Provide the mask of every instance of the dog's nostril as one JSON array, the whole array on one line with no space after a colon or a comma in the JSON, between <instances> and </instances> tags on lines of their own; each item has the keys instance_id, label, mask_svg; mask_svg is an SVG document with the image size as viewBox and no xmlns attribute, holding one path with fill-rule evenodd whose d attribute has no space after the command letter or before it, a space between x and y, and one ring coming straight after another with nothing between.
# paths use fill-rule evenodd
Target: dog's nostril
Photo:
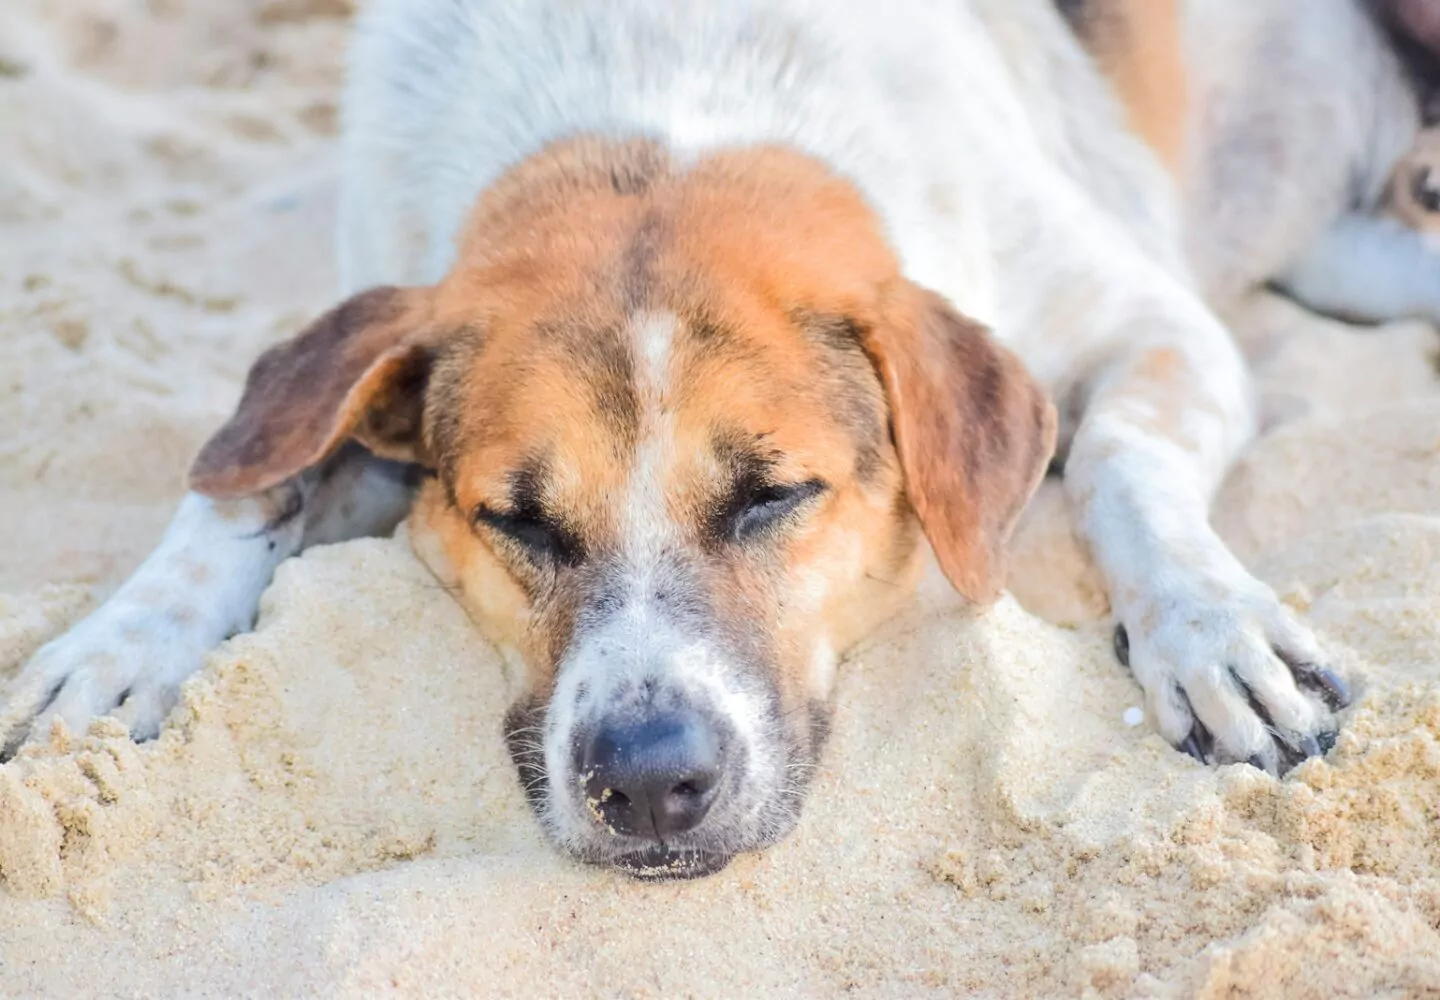
<instances>
[{"instance_id":1,"label":"dog's nostril","mask_svg":"<svg viewBox=\"0 0 1440 1000\"><path fill-rule=\"evenodd\" d=\"M679 711L630 723L602 725L583 752L579 770L584 780L587 804L596 822L615 833L658 840L695 828L713 806L722 771L723 750L714 729L697 714Z\"/></svg>"}]
</instances>

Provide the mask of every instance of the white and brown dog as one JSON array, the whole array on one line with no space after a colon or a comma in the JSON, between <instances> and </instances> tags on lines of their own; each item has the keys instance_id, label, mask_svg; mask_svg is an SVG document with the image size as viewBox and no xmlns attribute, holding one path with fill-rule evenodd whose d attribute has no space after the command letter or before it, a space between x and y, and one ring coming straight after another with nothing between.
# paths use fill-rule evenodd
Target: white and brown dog
<instances>
[{"instance_id":1,"label":"white and brown dog","mask_svg":"<svg viewBox=\"0 0 1440 1000\"><path fill-rule=\"evenodd\" d=\"M1274 773L1327 747L1347 692L1309 631L1231 555L1206 522L1211 494L1254 428L1247 369L1216 313L1249 288L1276 279L1325 308L1375 315L1440 312L1436 259L1370 213L1418 126L1417 100L1381 30L1359 0L707 0L371 0L360 15L346 106L340 254L347 301L256 362L234 418L202 449L187 497L159 548L102 608L35 655L11 688L3 719L12 746L58 717L75 728L122 705L138 737L151 736L208 650L250 625L276 564L309 544L388 530L409 512L414 546L515 668L520 690L506 723L513 753L545 830L575 857L642 871L697 874L791 830L827 726L837 657L906 600L928 542L956 589L981 604L1001 590L1007 534L1051 460L1058 428L1074 522L1108 581L1120 638L1154 724L1170 742L1209 762L1249 761Z\"/></svg>"}]
</instances>

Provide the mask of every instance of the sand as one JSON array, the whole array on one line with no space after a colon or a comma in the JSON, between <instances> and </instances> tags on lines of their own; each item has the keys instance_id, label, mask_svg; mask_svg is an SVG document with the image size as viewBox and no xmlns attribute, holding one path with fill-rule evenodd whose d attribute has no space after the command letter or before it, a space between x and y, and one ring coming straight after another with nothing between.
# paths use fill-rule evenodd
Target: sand
<instances>
[{"instance_id":1,"label":"sand","mask_svg":"<svg viewBox=\"0 0 1440 1000\"><path fill-rule=\"evenodd\" d=\"M842 672L835 734L799 831L785 843L698 883L647 885L564 861L540 839L498 738L507 693L496 658L398 537L320 548L282 566L254 631L213 653L158 742L134 747L113 721L33 749L0 769L0 996L325 995L922 995L1202 997L1440 996L1440 337L1423 323L1361 331L1312 317L1280 299L1260 298L1235 319L1261 378L1266 429L1219 495L1215 523L1241 556L1314 623L1361 693L1335 751L1279 782L1246 767L1202 768L1123 718L1141 694L1111 654L1103 594L1048 482L1016 538L1013 596L977 617L936 596L858 650ZM0 677L105 595L155 542L176 500L188 458L234 402L247 362L333 295L334 105L346 21L343 3L299 0L235 3L6 0L0 14L0 517Z\"/></svg>"}]
</instances>

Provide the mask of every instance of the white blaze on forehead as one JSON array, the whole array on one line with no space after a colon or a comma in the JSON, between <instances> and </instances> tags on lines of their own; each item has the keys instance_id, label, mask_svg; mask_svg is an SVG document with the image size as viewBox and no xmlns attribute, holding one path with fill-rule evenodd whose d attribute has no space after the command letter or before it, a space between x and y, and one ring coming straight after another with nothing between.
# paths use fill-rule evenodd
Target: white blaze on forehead
<instances>
[{"instance_id":1,"label":"white blaze on forehead","mask_svg":"<svg viewBox=\"0 0 1440 1000\"><path fill-rule=\"evenodd\" d=\"M653 569L660 551L675 532L666 508L664 491L667 470L673 459L673 420L669 408L672 352L679 321L669 312L641 312L631 318L628 331L635 357L635 389L639 412L637 445L629 480L623 518L623 545L635 571L642 575Z\"/></svg>"},{"instance_id":2,"label":"white blaze on forehead","mask_svg":"<svg viewBox=\"0 0 1440 1000\"><path fill-rule=\"evenodd\" d=\"M670 312L639 312L630 318L628 331L637 355L636 388L642 403L642 417L652 408L648 404L663 405L669 386L669 371L672 350L678 325L678 319Z\"/></svg>"}]
</instances>

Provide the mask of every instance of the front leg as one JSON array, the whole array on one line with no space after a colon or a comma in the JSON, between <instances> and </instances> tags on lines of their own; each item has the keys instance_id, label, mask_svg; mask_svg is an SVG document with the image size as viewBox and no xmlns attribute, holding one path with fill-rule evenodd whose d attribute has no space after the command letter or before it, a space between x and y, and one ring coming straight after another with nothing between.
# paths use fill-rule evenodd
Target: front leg
<instances>
[{"instance_id":1,"label":"front leg","mask_svg":"<svg viewBox=\"0 0 1440 1000\"><path fill-rule=\"evenodd\" d=\"M1332 713L1349 701L1344 683L1324 665L1324 656L1309 629L1238 562L1208 524L1210 500L1233 456L1252 434L1253 414L1247 371L1227 331L1200 305L1178 289L1152 299L1116 327L1128 331L1091 385L1065 468L1065 483L1076 526L1108 582L1118 627L1117 646L1143 688L1152 722L1172 744L1207 762L1246 761L1277 774L1301 759L1323 753L1333 741L1336 725Z\"/></svg>"},{"instance_id":2,"label":"front leg","mask_svg":"<svg viewBox=\"0 0 1440 1000\"><path fill-rule=\"evenodd\" d=\"M140 739L156 734L182 683L202 665L205 654L231 635L252 626L262 594L279 562L308 545L390 531L408 511L424 454L421 419L425 379L436 349L425 337L432 324L432 290L381 287L353 296L316 320L293 338L270 347L252 366L237 411L203 448L190 472L192 488L156 551L110 599L73 629L42 648L13 681L0 704L0 745L7 754L32 734L44 734L56 718L77 731L95 717L116 709Z\"/></svg>"},{"instance_id":3,"label":"front leg","mask_svg":"<svg viewBox=\"0 0 1440 1000\"><path fill-rule=\"evenodd\" d=\"M79 732L94 718L117 710L138 740L154 737L177 698L181 683L202 666L205 655L230 636L252 627L261 596L279 563L311 543L382 533L393 528L408 509L412 486L405 466L372 458L357 447L349 447L326 463L260 494L221 502L193 493L186 495L158 547L108 600L76 626L40 649L8 687L0 714L0 740L7 756L30 735L43 736L57 718Z\"/></svg>"}]
</instances>

